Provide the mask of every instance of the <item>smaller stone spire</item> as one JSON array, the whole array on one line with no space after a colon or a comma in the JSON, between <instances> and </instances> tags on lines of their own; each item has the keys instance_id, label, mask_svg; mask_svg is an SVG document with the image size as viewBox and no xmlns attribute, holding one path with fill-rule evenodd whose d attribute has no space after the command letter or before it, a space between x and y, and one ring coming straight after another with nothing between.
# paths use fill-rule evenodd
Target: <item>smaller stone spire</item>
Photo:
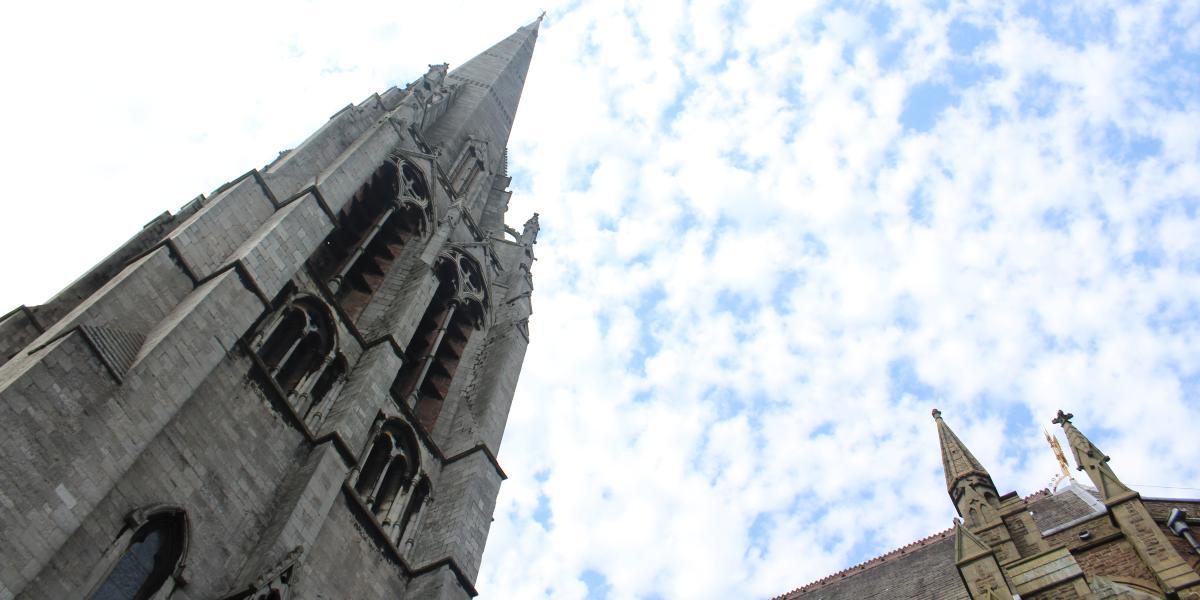
<instances>
[{"instance_id":1,"label":"smaller stone spire","mask_svg":"<svg viewBox=\"0 0 1200 600\"><path fill-rule=\"evenodd\" d=\"M1128 487L1123 484L1108 465L1110 458L1102 452L1072 424L1073 414L1059 410L1052 423L1061 425L1071 448L1079 470L1085 471L1101 495L1103 501L1133 493Z\"/></svg>"},{"instance_id":2,"label":"smaller stone spire","mask_svg":"<svg viewBox=\"0 0 1200 600\"><path fill-rule=\"evenodd\" d=\"M991 481L990 476L982 465L943 420L941 416L941 411L935 408L932 413L938 428L945 476L948 490L952 490L958 480L973 474L979 475Z\"/></svg>"},{"instance_id":3,"label":"smaller stone spire","mask_svg":"<svg viewBox=\"0 0 1200 600\"><path fill-rule=\"evenodd\" d=\"M938 431L947 490L959 513L972 527L999 519L999 495L990 475L982 465L942 419L941 412L935 408L932 412Z\"/></svg>"}]
</instances>

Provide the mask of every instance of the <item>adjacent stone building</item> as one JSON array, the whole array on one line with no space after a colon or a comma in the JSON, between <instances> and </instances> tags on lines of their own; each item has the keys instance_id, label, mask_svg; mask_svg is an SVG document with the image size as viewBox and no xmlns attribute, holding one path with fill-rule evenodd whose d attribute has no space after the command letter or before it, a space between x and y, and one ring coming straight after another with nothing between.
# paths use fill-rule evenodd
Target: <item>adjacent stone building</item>
<instances>
[{"instance_id":1,"label":"adjacent stone building","mask_svg":"<svg viewBox=\"0 0 1200 600\"><path fill-rule=\"evenodd\" d=\"M436 64L419 80L348 106L296 148L152 223L45 305L19 307L0 320L0 599L13 598L466 598L472 595L503 471L496 457L528 341L537 214L519 231L504 225L509 200L506 147L540 25L540 18L454 70Z\"/></svg>"},{"instance_id":2,"label":"adjacent stone building","mask_svg":"<svg viewBox=\"0 0 1200 600\"><path fill-rule=\"evenodd\" d=\"M988 472L934 410L948 492L961 518L951 528L778 597L787 600L972 600L1163 599L1200 600L1200 555L1187 526L1200 524L1187 515L1200 516L1200 500L1146 499L1122 484L1108 464L1109 459L1072 424L1073 415L1060 412L1053 422L1062 425L1079 469L1086 472L1095 488L1073 483L1053 492L1044 490L1022 499L1014 491L1001 496Z\"/></svg>"}]
</instances>

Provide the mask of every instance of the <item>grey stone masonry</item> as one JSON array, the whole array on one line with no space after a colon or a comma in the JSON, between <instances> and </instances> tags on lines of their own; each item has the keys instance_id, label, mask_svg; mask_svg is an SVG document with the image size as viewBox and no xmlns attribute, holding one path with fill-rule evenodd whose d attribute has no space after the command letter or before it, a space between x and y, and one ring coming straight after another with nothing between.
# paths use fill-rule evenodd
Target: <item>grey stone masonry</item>
<instances>
[{"instance_id":1,"label":"grey stone masonry","mask_svg":"<svg viewBox=\"0 0 1200 600\"><path fill-rule=\"evenodd\" d=\"M538 33L539 18L457 69L435 64L422 78L345 107L299 146L153 222L44 305L17 308L0 318L0 543L0 599L85 597L126 587L132 550L156 542L154 574L143 581L159 598L240 599L279 594L292 598L467 598L476 595L475 583L503 472L496 456L528 342L535 217L521 234L503 224L509 200L506 146Z\"/></svg>"}]
</instances>

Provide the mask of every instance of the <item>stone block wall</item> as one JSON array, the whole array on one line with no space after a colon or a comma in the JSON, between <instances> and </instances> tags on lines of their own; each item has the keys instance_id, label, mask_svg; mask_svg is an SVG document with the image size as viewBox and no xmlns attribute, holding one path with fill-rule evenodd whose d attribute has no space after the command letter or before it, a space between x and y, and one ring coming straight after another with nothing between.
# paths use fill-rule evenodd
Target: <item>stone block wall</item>
<instances>
[{"instance_id":1,"label":"stone block wall","mask_svg":"<svg viewBox=\"0 0 1200 600\"><path fill-rule=\"evenodd\" d=\"M433 489L411 551L397 547L349 483L380 414L407 421L407 412L389 394L406 346L437 286L429 261L451 241L469 250L491 277L528 266L499 259L478 227L450 207L483 202L447 188L433 156L460 141L466 123L481 127L492 159L485 172L503 171L499 162L537 30L525 28L492 50L513 53L491 81L503 89L482 95L457 93L417 106L413 95L394 89L342 110L310 138L260 171L250 171L174 214L162 216L44 307L14 311L0 319L0 419L7 427L0 444L0 533L9 543L0 545L0 598L82 597L102 581L129 544L131 512L157 505L176 507L186 516L187 550L172 598L218 598L253 590L260 576L287 571L299 598L404 597L465 598L471 596L502 473L472 426L432 435L420 429L420 475ZM378 168L397 152L426 157L437 222L398 259L366 311L361 330L333 305L327 289L308 274L305 264L335 225L335 215ZM345 359L347 368L330 393L331 410L321 422L297 413L303 389L289 395L257 354L263 327L297 292L329 305L336 350L322 360ZM468 385L503 383L495 409L488 416L489 428L501 430L517 375L524 353L475 360L490 332L477 330L453 380L443 423L448 424ZM447 122L454 136L419 139L444 124L458 102L475 102ZM491 364L487 380L472 370ZM485 195L487 186L475 185L468 194ZM499 202L489 219L503 217ZM466 449L449 458L444 448Z\"/></svg>"},{"instance_id":2,"label":"stone block wall","mask_svg":"<svg viewBox=\"0 0 1200 600\"><path fill-rule=\"evenodd\" d=\"M195 401L186 403L98 504L26 591L31 597L83 597L89 590L87 576L126 525L125 517L131 509L154 504L174 504L186 509L190 527L187 569L195 577L174 593L173 598L213 598L232 587L243 560L270 519L278 486L294 463L307 451L299 434L285 422L258 385L247 378L252 362L238 350L231 351L196 390Z\"/></svg>"},{"instance_id":3,"label":"stone block wall","mask_svg":"<svg viewBox=\"0 0 1200 600\"><path fill-rule=\"evenodd\" d=\"M295 590L297 598L311 599L424 597L418 595L406 596L407 582L402 566L391 555L377 535L374 525L366 520L345 494L339 494L315 541L300 567Z\"/></svg>"}]
</instances>

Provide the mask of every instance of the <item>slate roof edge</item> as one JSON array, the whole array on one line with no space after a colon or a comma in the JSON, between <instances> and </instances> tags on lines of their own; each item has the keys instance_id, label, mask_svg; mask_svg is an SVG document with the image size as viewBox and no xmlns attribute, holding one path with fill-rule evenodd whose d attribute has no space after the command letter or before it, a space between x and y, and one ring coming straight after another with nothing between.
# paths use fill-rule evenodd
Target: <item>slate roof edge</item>
<instances>
[{"instance_id":1,"label":"slate roof edge","mask_svg":"<svg viewBox=\"0 0 1200 600\"><path fill-rule=\"evenodd\" d=\"M796 594L808 592L845 579L871 569L901 556L908 556L911 551L923 548L953 536L953 527L951 527L877 556L826 576L772 598L772 600L786 600ZM1051 495L1049 489L1043 489L1022 498L1026 502Z\"/></svg>"},{"instance_id":2,"label":"slate roof edge","mask_svg":"<svg viewBox=\"0 0 1200 600\"><path fill-rule=\"evenodd\" d=\"M838 571L773 598L773 600L785 600L796 594L811 591L833 583L839 582L849 577L866 571L900 556L907 556L911 551L920 549L953 536L953 527L951 527L918 540L842 570Z\"/></svg>"}]
</instances>

